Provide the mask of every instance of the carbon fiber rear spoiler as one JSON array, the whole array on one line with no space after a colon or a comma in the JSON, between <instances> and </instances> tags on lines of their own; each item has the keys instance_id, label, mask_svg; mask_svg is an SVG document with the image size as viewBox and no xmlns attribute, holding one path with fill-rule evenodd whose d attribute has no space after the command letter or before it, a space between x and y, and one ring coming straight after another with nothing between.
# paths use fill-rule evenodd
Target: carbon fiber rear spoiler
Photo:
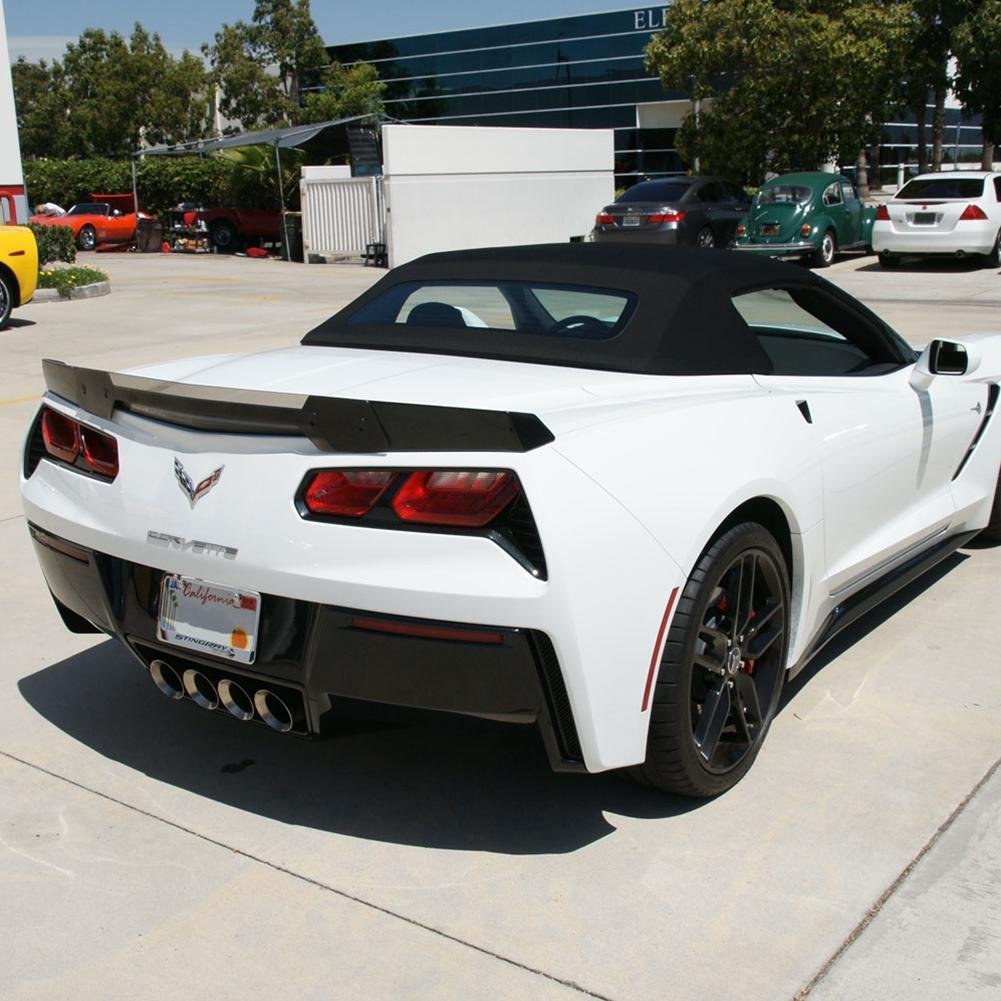
<instances>
[{"instance_id":1,"label":"carbon fiber rear spoiler","mask_svg":"<svg viewBox=\"0 0 1001 1001\"><path fill-rule=\"evenodd\" d=\"M110 419L116 409L186 428L208 432L306 437L324 452L375 453L394 451L475 451L528 452L554 440L554 436L535 414L334 398L195 385L151 379L68 365L60 361L45 358L42 364L47 390L97 416Z\"/></svg>"}]
</instances>

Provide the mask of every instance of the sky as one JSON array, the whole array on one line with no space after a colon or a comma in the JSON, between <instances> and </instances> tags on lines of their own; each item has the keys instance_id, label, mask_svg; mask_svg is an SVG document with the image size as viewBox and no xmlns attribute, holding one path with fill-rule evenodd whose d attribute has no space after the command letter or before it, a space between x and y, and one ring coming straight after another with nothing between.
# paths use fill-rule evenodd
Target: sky
<instances>
[{"instance_id":1,"label":"sky","mask_svg":"<svg viewBox=\"0 0 1001 1001\"><path fill-rule=\"evenodd\" d=\"M210 41L222 23L251 19L254 0L55 0L1 0L5 14L11 60L23 55L30 60L60 58L67 42L75 40L88 26L128 34L136 20L149 30L159 33L165 45L176 52L186 47L196 51L202 42ZM311 11L326 44L333 44L594 12L663 6L659 4L630 3L613 0L505 0L501 5L494 0L409 0L379 0L312 0Z\"/></svg>"}]
</instances>

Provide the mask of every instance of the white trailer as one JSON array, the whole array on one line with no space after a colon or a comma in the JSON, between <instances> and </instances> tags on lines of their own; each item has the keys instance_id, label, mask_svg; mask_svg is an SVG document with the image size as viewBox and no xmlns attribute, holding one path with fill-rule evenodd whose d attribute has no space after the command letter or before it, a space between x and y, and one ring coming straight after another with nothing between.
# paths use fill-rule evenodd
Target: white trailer
<instances>
[{"instance_id":1,"label":"white trailer","mask_svg":"<svg viewBox=\"0 0 1001 1001\"><path fill-rule=\"evenodd\" d=\"M309 253L337 252L363 254L374 244L384 244L392 267L430 252L489 246L561 242L583 237L591 230L595 213L614 198L614 147L612 130L401 125L382 126L383 172L382 178L330 178L304 173L302 185L305 244Z\"/></svg>"},{"instance_id":2,"label":"white trailer","mask_svg":"<svg viewBox=\"0 0 1001 1001\"><path fill-rule=\"evenodd\" d=\"M26 223L29 215L23 174L17 125L3 4L0 0L0 223Z\"/></svg>"}]
</instances>

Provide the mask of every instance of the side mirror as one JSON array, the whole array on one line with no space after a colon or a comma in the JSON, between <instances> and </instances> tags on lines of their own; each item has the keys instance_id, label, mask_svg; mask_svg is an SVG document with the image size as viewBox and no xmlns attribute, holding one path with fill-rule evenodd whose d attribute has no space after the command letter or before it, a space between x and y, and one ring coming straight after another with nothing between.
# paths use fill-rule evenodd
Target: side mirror
<instances>
[{"instance_id":1,"label":"side mirror","mask_svg":"<svg viewBox=\"0 0 1001 1001\"><path fill-rule=\"evenodd\" d=\"M926 346L916 362L910 384L919 389L926 389L935 376L961 376L971 374L980 364L980 355L976 345L941 339L935 339Z\"/></svg>"}]
</instances>

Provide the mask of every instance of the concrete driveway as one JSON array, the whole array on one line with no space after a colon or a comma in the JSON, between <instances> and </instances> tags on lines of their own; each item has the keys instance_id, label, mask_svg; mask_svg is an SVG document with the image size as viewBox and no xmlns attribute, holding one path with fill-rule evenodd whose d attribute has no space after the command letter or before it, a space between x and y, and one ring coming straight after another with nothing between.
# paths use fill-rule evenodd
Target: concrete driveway
<instances>
[{"instance_id":1,"label":"concrete driveway","mask_svg":"<svg viewBox=\"0 0 1001 1001\"><path fill-rule=\"evenodd\" d=\"M0 621L5 637L0 679L0 998L73 1001L176 998L570 999L756 1001L996 998L1001 990L1001 774L1001 663L997 611L1001 548L967 548L841 637L791 686L755 769L731 793L705 804L664 797L615 776L554 776L534 730L455 718L363 725L328 742L306 743L211 718L192 705L169 704L117 644L64 631L36 568L16 492L20 443L41 389L41 357L115 369L180 355L261 349L290 343L381 275L356 266L303 266L221 257L112 256L99 261L112 274L114 294L103 299L26 306L0 343ZM844 260L827 275L869 303L917 344L937 334L1001 327L1001 275L948 264L884 274L871 259Z\"/></svg>"}]
</instances>

